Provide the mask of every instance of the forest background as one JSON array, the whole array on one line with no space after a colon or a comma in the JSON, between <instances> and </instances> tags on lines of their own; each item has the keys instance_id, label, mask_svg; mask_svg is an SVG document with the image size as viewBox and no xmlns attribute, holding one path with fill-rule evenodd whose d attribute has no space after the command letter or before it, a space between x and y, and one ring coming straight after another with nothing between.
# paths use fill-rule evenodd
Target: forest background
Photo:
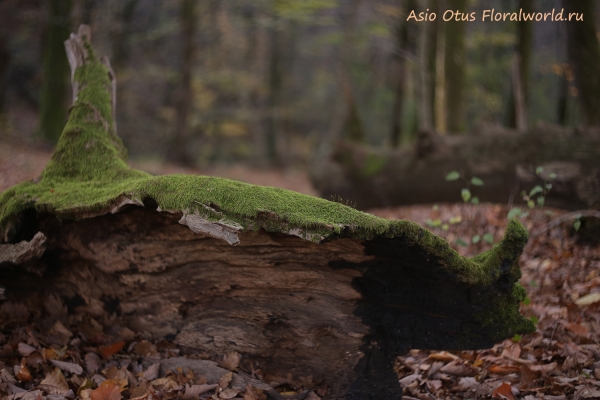
<instances>
[{"instance_id":1,"label":"forest background","mask_svg":"<svg viewBox=\"0 0 600 400\"><path fill-rule=\"evenodd\" d=\"M599 124L600 86L597 71L600 60L599 33L600 9L593 0L572 1L546 0L372 0L202 0L18 0L0 2L0 133L2 141L14 139L55 143L65 123L71 98L68 67L62 43L80 22L91 24L98 53L110 57L118 82L117 120L119 133L134 159L153 161L167 160L189 166L203 167L220 164L242 163L256 166L305 167L325 156L331 143L343 138L386 149L412 144L421 129L434 129L441 134L479 134L498 126L523 130L542 124L570 126ZM571 23L553 21L503 22L481 21L483 9L498 12L557 12L563 8L583 14L583 21ZM475 22L444 22L442 16L447 9L477 14ZM411 11L437 13L435 22L406 21ZM569 23L589 33L587 37L569 33Z\"/></svg>"}]
</instances>

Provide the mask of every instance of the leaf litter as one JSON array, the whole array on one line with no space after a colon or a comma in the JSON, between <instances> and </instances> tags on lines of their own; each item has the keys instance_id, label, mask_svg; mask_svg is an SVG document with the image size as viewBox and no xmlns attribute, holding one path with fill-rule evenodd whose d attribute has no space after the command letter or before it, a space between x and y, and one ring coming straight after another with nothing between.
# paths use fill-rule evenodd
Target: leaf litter
<instances>
[{"instance_id":1,"label":"leaf litter","mask_svg":"<svg viewBox=\"0 0 600 400\"><path fill-rule=\"evenodd\" d=\"M407 355L398 357L395 365L406 399L471 399L480 398L537 400L561 400L600 399L600 245L597 237L590 240L589 233L577 231L569 221L555 227L551 222L567 212L553 209L533 209L521 221L532 234L520 260L522 275L519 283L526 288L528 297L521 307L522 312L536 323L536 333L506 340L490 349L457 352L413 350ZM446 239L461 255L471 256L491 248L492 244L482 241L474 243L468 239L476 235L490 234L496 242L502 237L507 221L508 207L490 204L471 205L456 204L433 207L422 205L417 206L371 210L373 214L392 219L409 219L419 223ZM471 245L463 246L456 244L459 239ZM432 360L443 365L435 368Z\"/></svg>"},{"instance_id":2,"label":"leaf litter","mask_svg":"<svg viewBox=\"0 0 600 400\"><path fill-rule=\"evenodd\" d=\"M515 399L578 400L600 398L600 245L581 241L581 231L577 232L567 223L546 230L542 229L563 212L558 210L530 210L528 217L522 221L530 232L543 232L532 236L521 259L523 275L520 282L527 290L528 298L522 305L522 312L537 323L536 333L506 340L488 349L466 351L426 350L415 349L396 359L395 367L405 399ZM12 310L11 321L25 321L20 327L0 333L0 397L8 399L80 399L89 400L230 399L259 400L303 399L318 400L327 394L327 388L311 377L294 377L282 371L281 375L265 374L237 352L215 355L179 347L168 341L152 341L142 332L133 332L109 316L92 318L66 315L63 304L57 304L55 324L47 330L27 322L29 311L4 302L2 310ZM477 207L466 205L417 206L372 210L373 214L392 219L409 219L422 224L455 245L461 239L467 246L456 245L457 252L468 257L491 248L491 243L500 239L507 222L508 207L480 203ZM475 241L470 239L477 235L488 239Z\"/></svg>"}]
</instances>

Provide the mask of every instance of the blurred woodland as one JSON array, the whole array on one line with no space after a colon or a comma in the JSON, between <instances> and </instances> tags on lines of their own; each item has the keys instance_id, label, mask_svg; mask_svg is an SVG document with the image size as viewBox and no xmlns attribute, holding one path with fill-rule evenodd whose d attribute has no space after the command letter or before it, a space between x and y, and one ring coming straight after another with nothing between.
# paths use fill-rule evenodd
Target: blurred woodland
<instances>
[{"instance_id":1,"label":"blurred woodland","mask_svg":"<svg viewBox=\"0 0 600 400\"><path fill-rule=\"evenodd\" d=\"M117 131L135 159L164 159L185 165L201 166L237 162L263 166L306 166L327 155L336 141L344 139L386 149L413 144L419 131L434 130L440 135L479 134L501 127L524 131L532 127L552 124L569 127L600 124L600 80L597 70L600 60L598 40L600 9L594 0L567 1L553 0L303 0L46 0L5 0L0 3L0 107L2 140L8 138L58 140L71 100L68 66L62 43L81 22L91 25L99 55L108 55L118 78ZM496 12L533 11L548 12L563 9L584 14L584 22L481 22L443 22L442 13L449 9L471 12L494 8ZM436 22L406 21L410 11L438 11Z\"/></svg>"}]
</instances>

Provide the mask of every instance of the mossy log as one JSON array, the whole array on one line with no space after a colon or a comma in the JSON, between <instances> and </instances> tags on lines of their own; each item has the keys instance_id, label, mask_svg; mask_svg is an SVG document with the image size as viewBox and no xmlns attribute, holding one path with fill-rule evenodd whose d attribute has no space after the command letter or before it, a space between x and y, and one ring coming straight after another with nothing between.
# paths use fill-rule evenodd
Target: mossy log
<instances>
[{"instance_id":1,"label":"mossy log","mask_svg":"<svg viewBox=\"0 0 600 400\"><path fill-rule=\"evenodd\" d=\"M155 177L126 167L124 147L116 134L114 122L114 77L106 63L96 60L89 44L89 31L84 27L67 42L76 94L70 117L53 156L39 180L22 183L0 194L0 271L0 285L6 287L7 302L28 304L29 310L23 317L41 321L77 315L101 316L108 312L135 331L143 331L155 338L171 338L176 344L218 355L234 350L266 372L312 378L329 386L328 399L401 399L401 390L392 367L395 356L414 348L459 349L487 347L514 334L534 331L533 324L518 312L526 292L516 283L520 276L518 260L527 239L526 230L516 221L510 221L503 240L489 251L471 259L461 257L440 238L410 221L388 221L343 205L281 189L251 185L213 177L175 175ZM0 328L9 329L12 322L0 314Z\"/></svg>"},{"instance_id":2,"label":"mossy log","mask_svg":"<svg viewBox=\"0 0 600 400\"><path fill-rule=\"evenodd\" d=\"M525 133L496 129L469 136L440 136L432 132L422 132L416 145L394 150L378 149L347 142L339 142L329 158L311 170L311 180L319 193L323 198L340 197L362 209L412 204L461 201L461 189L469 185L461 179L450 183L444 180L449 171L458 171L468 180L475 176L483 179L484 187L471 189L481 202L507 203L512 198L515 205L524 204L520 194L522 190L528 192L537 185L553 184L544 202L549 206L575 210L600 208L600 133L599 129L571 130L553 126L539 126ZM535 170L543 166L543 172L538 175Z\"/></svg>"}]
</instances>

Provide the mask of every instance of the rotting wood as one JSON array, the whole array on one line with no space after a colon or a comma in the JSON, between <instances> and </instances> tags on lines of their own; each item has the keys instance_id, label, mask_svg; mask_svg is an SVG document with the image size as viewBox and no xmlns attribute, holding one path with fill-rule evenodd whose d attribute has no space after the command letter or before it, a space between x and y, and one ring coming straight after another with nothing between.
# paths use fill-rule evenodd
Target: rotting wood
<instances>
[{"instance_id":1,"label":"rotting wood","mask_svg":"<svg viewBox=\"0 0 600 400\"><path fill-rule=\"evenodd\" d=\"M4 263L0 284L7 287L7 309L20 307L20 318L53 325L57 318L68 322L68 314L88 318L110 314L122 324L156 339L170 337L180 346L202 350L215 357L235 350L267 372L309 378L330 388L325 399L401 399L401 390L392 367L395 356L412 348L465 349L491 346L498 340L534 330L533 324L519 314L519 303L526 296L523 288L516 284L520 276L518 260L528 236L518 221L510 221L504 239L489 251L469 260L458 255L444 240L409 221L388 221L336 203L279 189L244 184L220 178L179 175L156 177L126 167L124 149L115 132L113 87L108 68L97 61L89 45L89 30L81 28L78 35L70 39L82 61L73 75L79 86L71 114L51 161L38 181L19 184L0 195L0 220L5 246L15 246L21 239L31 243L36 231L46 236L45 252L19 266ZM4 318L0 307L0 327L8 330L14 321Z\"/></svg>"},{"instance_id":2,"label":"rotting wood","mask_svg":"<svg viewBox=\"0 0 600 400\"><path fill-rule=\"evenodd\" d=\"M512 196L516 205L520 203L519 193L523 190L528 192L536 185L553 184L544 202L548 206L575 210L585 208L596 209L600 207L600 131L591 129L586 131L570 130L548 126L539 126L523 133L504 130L493 130L472 136L440 136L433 132L422 132L416 145L394 150L377 149L346 142L339 142L327 161L311 170L311 179L320 195L325 198L337 196L357 204L360 209L412 204L460 201L461 188L467 187L468 183L461 180L448 182L444 179L450 171L458 170L467 181L475 176L483 179L484 187L471 189L481 202L507 203ZM538 175L535 170L542 166L543 172Z\"/></svg>"},{"instance_id":3,"label":"rotting wood","mask_svg":"<svg viewBox=\"0 0 600 400\"><path fill-rule=\"evenodd\" d=\"M46 237L42 232L38 232L30 241L22 241L16 244L0 244L0 266L4 263L22 264L32 259L36 259L42 256L45 250L45 245Z\"/></svg>"}]
</instances>

